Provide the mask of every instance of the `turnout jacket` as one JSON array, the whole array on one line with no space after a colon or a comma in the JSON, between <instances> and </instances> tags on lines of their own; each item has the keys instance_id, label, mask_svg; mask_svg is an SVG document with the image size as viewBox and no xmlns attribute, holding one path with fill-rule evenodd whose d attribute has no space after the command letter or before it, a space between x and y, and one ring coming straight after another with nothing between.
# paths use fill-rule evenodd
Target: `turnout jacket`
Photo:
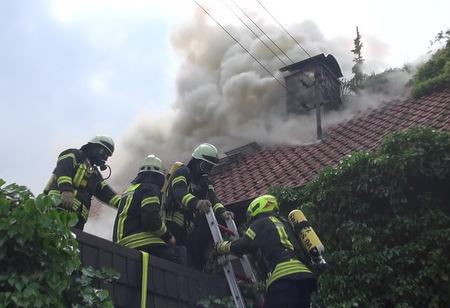
<instances>
[{"instance_id":1,"label":"turnout jacket","mask_svg":"<svg viewBox=\"0 0 450 308\"><path fill-rule=\"evenodd\" d=\"M294 246L290 241L284 225L276 216L270 215L257 218L249 227L242 238L232 241L230 245L230 252L238 256L241 256L248 253L258 255L269 272L266 281L266 289L275 281L282 278L288 278L293 280L308 279L316 279L312 272L308 268L308 267L299 260L294 251Z\"/></svg>"},{"instance_id":2,"label":"turnout jacket","mask_svg":"<svg viewBox=\"0 0 450 308\"><path fill-rule=\"evenodd\" d=\"M204 182L195 182L188 167L185 165L181 165L174 173L169 187L168 200L165 201L169 204L166 215L166 220L172 221L185 229L189 233L193 227L193 215L196 211L196 207L199 200L206 199L210 201L212 205L212 209L218 218L221 214L226 211L225 207L220 203L215 193L213 184L208 177Z\"/></svg>"},{"instance_id":3,"label":"turnout jacket","mask_svg":"<svg viewBox=\"0 0 450 308\"><path fill-rule=\"evenodd\" d=\"M168 230L161 218L161 193L159 188L155 184L143 182L134 184L128 187L121 196L121 199L114 226L113 241L128 247L138 249L136 248L153 245L164 245L171 239L172 235Z\"/></svg>"},{"instance_id":4,"label":"turnout jacket","mask_svg":"<svg viewBox=\"0 0 450 308\"><path fill-rule=\"evenodd\" d=\"M117 208L120 197L107 183L103 178L97 167L91 164L85 153L79 149L69 149L62 152L58 157L57 164L45 189L44 193L49 195L54 201L56 206L61 204L61 193L65 191L72 191L74 195L75 199L72 207L72 211L77 213L78 217L82 224L87 221L91 204L91 200L93 195L101 201L115 208Z\"/></svg>"}]
</instances>

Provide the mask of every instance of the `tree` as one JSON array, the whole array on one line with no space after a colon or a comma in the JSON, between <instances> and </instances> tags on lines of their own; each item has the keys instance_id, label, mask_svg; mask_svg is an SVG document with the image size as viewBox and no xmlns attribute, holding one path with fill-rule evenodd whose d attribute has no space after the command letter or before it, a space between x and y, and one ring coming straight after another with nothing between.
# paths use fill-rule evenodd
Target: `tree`
<instances>
[{"instance_id":1,"label":"tree","mask_svg":"<svg viewBox=\"0 0 450 308\"><path fill-rule=\"evenodd\" d=\"M445 40L445 48L450 48L450 30L449 28L446 32L442 31L439 32L436 36L433 42L432 40L430 43L431 47L432 46L436 44L441 43L442 40Z\"/></svg>"},{"instance_id":2,"label":"tree","mask_svg":"<svg viewBox=\"0 0 450 308\"><path fill-rule=\"evenodd\" d=\"M411 81L413 86L411 94L415 98L417 98L443 89L450 84L450 29L444 33L441 31L436 37L434 43L432 41L432 45L438 43L442 40L446 40L445 46L443 48L439 49L432 55L430 59L419 67L417 72L413 77Z\"/></svg>"},{"instance_id":3,"label":"tree","mask_svg":"<svg viewBox=\"0 0 450 308\"><path fill-rule=\"evenodd\" d=\"M345 157L336 168L328 167L318 174L317 178L300 191L278 187L271 190L281 201L282 210L300 207L325 245L325 258L331 266L319 277L319 292L313 296L314 307L450 307L449 261L450 247L450 190L450 133L419 126L404 132L394 132L387 137L375 153L357 152Z\"/></svg>"},{"instance_id":4,"label":"tree","mask_svg":"<svg viewBox=\"0 0 450 308\"><path fill-rule=\"evenodd\" d=\"M363 66L364 60L362 54L362 50L363 44L361 41L361 35L360 35L358 27L356 27L356 37L354 40L354 47L355 48L350 51L355 55L355 57L352 61L356 63L355 64L352 68L352 72L354 75L352 79L350 81L350 88L351 90L356 92L356 91L362 83L366 77L364 73L363 72Z\"/></svg>"},{"instance_id":5,"label":"tree","mask_svg":"<svg viewBox=\"0 0 450 308\"><path fill-rule=\"evenodd\" d=\"M112 270L99 271L81 265L77 242L70 230L77 222L77 214L57 210L48 196L41 194L36 199L26 187L13 184L4 187L5 182L0 179L0 302L4 308L15 307L112 307L112 302L109 297L108 291L94 288L91 286L94 279L109 281L116 279L118 274Z\"/></svg>"}]
</instances>

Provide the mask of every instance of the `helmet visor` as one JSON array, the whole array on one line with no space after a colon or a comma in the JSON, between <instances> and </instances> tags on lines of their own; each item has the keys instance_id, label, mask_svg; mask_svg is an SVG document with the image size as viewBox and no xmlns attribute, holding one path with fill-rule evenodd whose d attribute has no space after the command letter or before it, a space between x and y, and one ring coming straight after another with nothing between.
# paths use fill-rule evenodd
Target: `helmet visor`
<instances>
[{"instance_id":1,"label":"helmet visor","mask_svg":"<svg viewBox=\"0 0 450 308\"><path fill-rule=\"evenodd\" d=\"M200 164L200 169L205 173L210 174L213 167L213 164L203 161Z\"/></svg>"},{"instance_id":2,"label":"helmet visor","mask_svg":"<svg viewBox=\"0 0 450 308\"><path fill-rule=\"evenodd\" d=\"M219 161L220 160L216 157L207 155L202 155L203 158L211 163L211 164L218 165Z\"/></svg>"},{"instance_id":3,"label":"helmet visor","mask_svg":"<svg viewBox=\"0 0 450 308\"><path fill-rule=\"evenodd\" d=\"M101 147L99 151L99 152L101 159L105 161L111 156L111 152L105 148L103 147Z\"/></svg>"}]
</instances>

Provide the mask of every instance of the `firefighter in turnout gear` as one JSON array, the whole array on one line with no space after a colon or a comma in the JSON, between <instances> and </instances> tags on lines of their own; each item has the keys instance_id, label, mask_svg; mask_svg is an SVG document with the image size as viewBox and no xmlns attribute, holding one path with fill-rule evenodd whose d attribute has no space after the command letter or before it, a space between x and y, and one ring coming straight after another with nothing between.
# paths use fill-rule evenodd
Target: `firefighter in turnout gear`
<instances>
[{"instance_id":1,"label":"firefighter in turnout gear","mask_svg":"<svg viewBox=\"0 0 450 308\"><path fill-rule=\"evenodd\" d=\"M56 166L48 183L43 192L50 196L58 208L74 212L78 214L78 223L74 228L82 230L88 218L92 197L94 196L102 202L111 206L117 208L120 197L107 183L103 178L98 168L104 170L110 166L105 165L107 160L114 153L114 143L111 137L104 135L97 135L86 144L79 149L67 149L59 154Z\"/></svg>"},{"instance_id":2,"label":"firefighter in turnout gear","mask_svg":"<svg viewBox=\"0 0 450 308\"><path fill-rule=\"evenodd\" d=\"M215 251L219 254L233 254L237 256L241 256L245 254L252 254L256 255L258 263L263 264L267 270L266 289L266 304L265 308L309 308L311 295L317 288L317 281L315 276L307 266L299 260L298 256L294 253L294 244L290 241L285 226L277 214L279 209L277 199L271 195L263 195L252 201L247 210L247 214L250 220L250 225L242 238L232 241L226 241L220 242L215 245Z\"/></svg>"},{"instance_id":3,"label":"firefighter in turnout gear","mask_svg":"<svg viewBox=\"0 0 450 308\"><path fill-rule=\"evenodd\" d=\"M128 188L123 192L114 225L113 237L113 241L128 247L144 251L152 255L177 263L182 264L179 252L175 247L176 243L176 239L168 230L162 218L161 199L161 189L164 185L165 175L163 164L159 158L153 155L150 155L141 161L138 173L136 177Z\"/></svg>"},{"instance_id":4,"label":"firefighter in turnout gear","mask_svg":"<svg viewBox=\"0 0 450 308\"><path fill-rule=\"evenodd\" d=\"M226 210L219 201L214 191L214 187L209 177L212 168L217 165L219 161L218 154L216 147L208 143L201 144L193 151L191 159L187 165L181 165L174 173L168 187L168 195L165 203L166 213L166 223L171 232L176 236L178 245L187 247L187 265L197 270L202 271L209 257L208 252L211 252L214 243L205 214L211 210L213 210L217 218L223 220L230 216L233 217L233 213Z\"/></svg>"}]
</instances>

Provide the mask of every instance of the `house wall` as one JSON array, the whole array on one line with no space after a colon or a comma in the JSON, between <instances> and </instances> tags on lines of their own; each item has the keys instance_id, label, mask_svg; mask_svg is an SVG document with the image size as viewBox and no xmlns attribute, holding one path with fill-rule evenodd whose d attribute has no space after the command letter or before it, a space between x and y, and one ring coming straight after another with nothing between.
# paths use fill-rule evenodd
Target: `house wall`
<instances>
[{"instance_id":1,"label":"house wall","mask_svg":"<svg viewBox=\"0 0 450 308\"><path fill-rule=\"evenodd\" d=\"M147 308L178 308L199 307L197 304L201 298L206 298L211 295L217 297L229 296L230 292L225 278L212 276L150 255L148 265ZM83 266L91 266L95 269L111 268L120 273L121 277L117 282L112 284L100 282L96 287L108 290L116 308L141 308L142 254L137 250L128 248L109 241L78 230L73 230L78 242Z\"/></svg>"}]
</instances>

